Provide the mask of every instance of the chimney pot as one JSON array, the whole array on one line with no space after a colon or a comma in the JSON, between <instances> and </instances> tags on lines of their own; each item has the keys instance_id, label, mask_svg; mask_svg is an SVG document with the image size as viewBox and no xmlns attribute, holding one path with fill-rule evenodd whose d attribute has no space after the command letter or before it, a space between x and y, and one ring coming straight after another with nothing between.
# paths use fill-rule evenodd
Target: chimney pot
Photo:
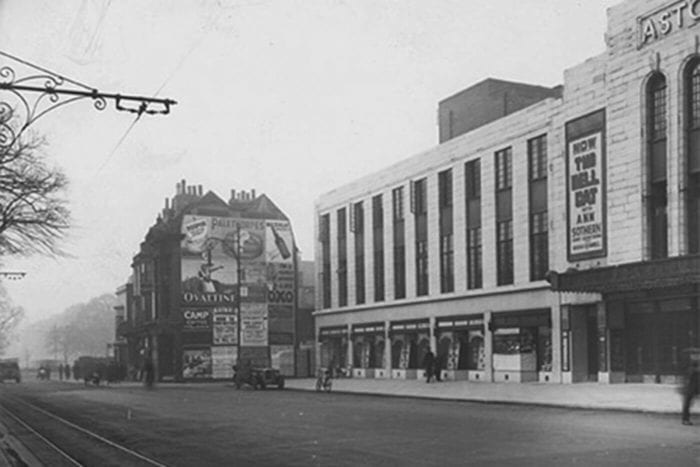
<instances>
[{"instance_id":1,"label":"chimney pot","mask_svg":"<svg viewBox=\"0 0 700 467\"><path fill-rule=\"evenodd\" d=\"M256 197L256 191L255 189L251 189L251 195L252 199L255 199Z\"/></svg>"},{"instance_id":2,"label":"chimney pot","mask_svg":"<svg viewBox=\"0 0 700 467\"><path fill-rule=\"evenodd\" d=\"M203 185L199 184L201 185L198 185L198 192L199 196L202 196L203 194Z\"/></svg>"},{"instance_id":3,"label":"chimney pot","mask_svg":"<svg viewBox=\"0 0 700 467\"><path fill-rule=\"evenodd\" d=\"M230 197L231 201L235 200L236 198L236 191L235 189L231 189L231 195Z\"/></svg>"}]
</instances>

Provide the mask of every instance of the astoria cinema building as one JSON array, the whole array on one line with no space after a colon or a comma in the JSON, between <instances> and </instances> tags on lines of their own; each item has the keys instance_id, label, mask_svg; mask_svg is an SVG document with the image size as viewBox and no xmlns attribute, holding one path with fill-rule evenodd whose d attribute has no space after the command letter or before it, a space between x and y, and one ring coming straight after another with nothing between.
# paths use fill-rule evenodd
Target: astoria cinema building
<instances>
[{"instance_id":1,"label":"astoria cinema building","mask_svg":"<svg viewBox=\"0 0 700 467\"><path fill-rule=\"evenodd\" d=\"M700 345L700 1L629 0L609 9L604 52L564 72L563 85L552 88L489 78L439 102L439 145L320 196L315 204L317 291L316 310L317 358L321 366L347 368L355 378L422 378L422 359L429 348L443 360L444 377L455 380L569 383L673 382L683 372L690 349Z\"/></svg>"}]
</instances>

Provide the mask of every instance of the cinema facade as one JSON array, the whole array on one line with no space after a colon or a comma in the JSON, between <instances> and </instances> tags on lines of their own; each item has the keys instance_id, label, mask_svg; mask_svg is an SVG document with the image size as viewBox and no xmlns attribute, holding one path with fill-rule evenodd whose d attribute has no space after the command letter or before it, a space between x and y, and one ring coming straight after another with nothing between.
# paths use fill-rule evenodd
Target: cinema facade
<instances>
[{"instance_id":1,"label":"cinema facade","mask_svg":"<svg viewBox=\"0 0 700 467\"><path fill-rule=\"evenodd\" d=\"M672 382L683 371L689 348L700 347L700 51L700 1L629 0L609 9L605 52L565 71L563 85L552 88L488 79L439 102L439 145L321 196L316 202L316 267L318 272L316 310L317 358L322 366L347 367L356 378L420 378L423 355L431 348L444 362L444 377L460 380L563 383Z\"/></svg>"}]
</instances>

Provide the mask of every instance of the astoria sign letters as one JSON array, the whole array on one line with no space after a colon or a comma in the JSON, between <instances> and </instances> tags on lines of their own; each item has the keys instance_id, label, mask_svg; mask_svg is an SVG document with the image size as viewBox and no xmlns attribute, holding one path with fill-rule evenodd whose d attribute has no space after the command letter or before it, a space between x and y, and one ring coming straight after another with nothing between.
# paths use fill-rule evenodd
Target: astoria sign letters
<instances>
[{"instance_id":1,"label":"astoria sign letters","mask_svg":"<svg viewBox=\"0 0 700 467\"><path fill-rule=\"evenodd\" d=\"M700 0L686 0L675 2L671 4L646 15L638 18L639 42L639 47L645 46L665 37L670 34L675 30L679 30L691 26L700 20Z\"/></svg>"}]
</instances>

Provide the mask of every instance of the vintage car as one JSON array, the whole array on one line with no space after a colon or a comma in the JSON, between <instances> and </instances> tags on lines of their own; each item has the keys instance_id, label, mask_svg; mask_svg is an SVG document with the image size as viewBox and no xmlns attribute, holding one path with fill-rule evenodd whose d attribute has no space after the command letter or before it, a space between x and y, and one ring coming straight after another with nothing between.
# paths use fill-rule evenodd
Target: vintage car
<instances>
[{"instance_id":1,"label":"vintage car","mask_svg":"<svg viewBox=\"0 0 700 467\"><path fill-rule=\"evenodd\" d=\"M17 383L21 383L21 376L18 361L17 359L2 359L0 362L0 382L3 382L7 380L12 380Z\"/></svg>"},{"instance_id":2,"label":"vintage car","mask_svg":"<svg viewBox=\"0 0 700 467\"><path fill-rule=\"evenodd\" d=\"M270 386L275 386L279 389L283 389L285 382L284 377L278 369L270 368L258 368L252 367L247 372L244 368L240 370L235 370L234 377L234 386L238 389L246 385L248 385L256 389L264 389Z\"/></svg>"}]
</instances>

